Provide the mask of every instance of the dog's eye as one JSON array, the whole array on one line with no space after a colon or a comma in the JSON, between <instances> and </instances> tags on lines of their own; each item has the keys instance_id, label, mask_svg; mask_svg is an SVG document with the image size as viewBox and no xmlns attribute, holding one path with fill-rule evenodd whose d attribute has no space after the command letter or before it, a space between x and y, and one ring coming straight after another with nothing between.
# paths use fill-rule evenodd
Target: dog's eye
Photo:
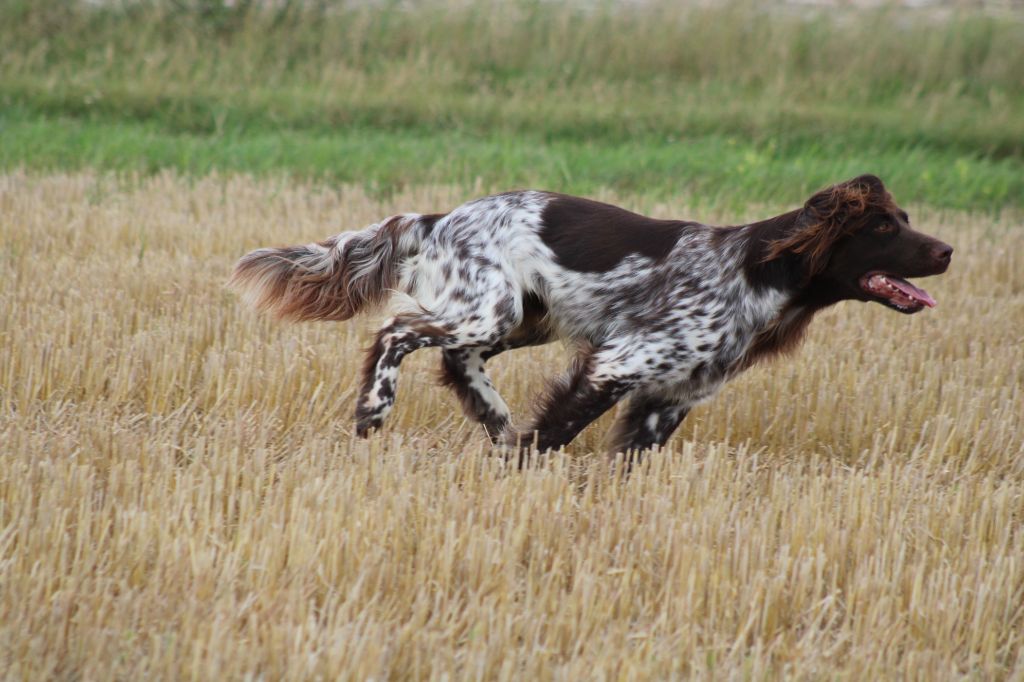
<instances>
[{"instance_id":1,"label":"dog's eye","mask_svg":"<svg viewBox=\"0 0 1024 682\"><path fill-rule=\"evenodd\" d=\"M892 223L886 222L878 225L874 227L874 232L880 234L890 234L896 231L896 225Z\"/></svg>"}]
</instances>

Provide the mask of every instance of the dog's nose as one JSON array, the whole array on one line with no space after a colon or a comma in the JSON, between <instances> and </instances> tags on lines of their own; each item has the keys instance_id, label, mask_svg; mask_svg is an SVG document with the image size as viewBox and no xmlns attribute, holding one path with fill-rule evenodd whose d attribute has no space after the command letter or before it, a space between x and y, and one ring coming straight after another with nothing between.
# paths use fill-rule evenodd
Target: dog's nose
<instances>
[{"instance_id":1,"label":"dog's nose","mask_svg":"<svg viewBox=\"0 0 1024 682\"><path fill-rule=\"evenodd\" d=\"M934 247L932 253L933 257L938 261L948 264L950 262L953 251L953 247L947 244L941 243Z\"/></svg>"}]
</instances>

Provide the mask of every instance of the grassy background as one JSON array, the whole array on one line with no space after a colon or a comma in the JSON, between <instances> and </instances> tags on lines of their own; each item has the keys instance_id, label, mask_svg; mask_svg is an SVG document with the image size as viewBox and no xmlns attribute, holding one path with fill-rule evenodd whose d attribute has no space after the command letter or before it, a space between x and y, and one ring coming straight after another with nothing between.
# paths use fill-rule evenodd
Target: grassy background
<instances>
[{"instance_id":1,"label":"grassy background","mask_svg":"<svg viewBox=\"0 0 1024 682\"><path fill-rule=\"evenodd\" d=\"M696 8L656 0L642 4L510 2L446 3L287 3L276 9L243 0L231 7L197 0L192 2L122 2L97 6L59 2L8 2L0 5L0 166L50 169L92 166L100 169L277 172L364 184L384 194L416 182L451 183L497 189L529 185L587 194L605 188L634 195L684 196L689 203L738 207L748 203L792 204L817 187L867 170L884 176L903 201L946 207L993 210L1024 204L1024 29L1020 16L888 8L856 11L738 3Z\"/></svg>"}]
</instances>

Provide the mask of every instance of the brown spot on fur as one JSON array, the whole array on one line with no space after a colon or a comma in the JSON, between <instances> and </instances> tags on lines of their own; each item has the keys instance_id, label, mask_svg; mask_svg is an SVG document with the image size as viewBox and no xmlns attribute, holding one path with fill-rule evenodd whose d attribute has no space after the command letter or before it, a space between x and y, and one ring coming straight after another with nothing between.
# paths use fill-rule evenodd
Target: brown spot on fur
<instances>
[{"instance_id":1,"label":"brown spot on fur","mask_svg":"<svg viewBox=\"0 0 1024 682\"><path fill-rule=\"evenodd\" d=\"M505 343L511 347L521 347L546 343L554 338L554 332L551 327L546 304L540 297L532 293L526 293L523 298L523 317L521 323L506 336Z\"/></svg>"},{"instance_id":2,"label":"brown spot on fur","mask_svg":"<svg viewBox=\"0 0 1024 682\"><path fill-rule=\"evenodd\" d=\"M450 330L436 324L430 323L411 317L407 327L414 332L416 336L429 337L433 337L438 339L442 339L450 335Z\"/></svg>"},{"instance_id":3,"label":"brown spot on fur","mask_svg":"<svg viewBox=\"0 0 1024 682\"><path fill-rule=\"evenodd\" d=\"M436 224L440 219L444 218L447 214L437 213L435 214L424 214L419 217L419 221L422 237L425 238L431 234Z\"/></svg>"},{"instance_id":4,"label":"brown spot on fur","mask_svg":"<svg viewBox=\"0 0 1024 682\"><path fill-rule=\"evenodd\" d=\"M610 270L630 254L638 254L654 260L664 259L678 241L682 229L689 224L681 221L651 219L615 206L582 198L556 194L543 209L541 217L543 226L539 236L555 254L559 263L565 267L582 272L598 272Z\"/></svg>"}]
</instances>

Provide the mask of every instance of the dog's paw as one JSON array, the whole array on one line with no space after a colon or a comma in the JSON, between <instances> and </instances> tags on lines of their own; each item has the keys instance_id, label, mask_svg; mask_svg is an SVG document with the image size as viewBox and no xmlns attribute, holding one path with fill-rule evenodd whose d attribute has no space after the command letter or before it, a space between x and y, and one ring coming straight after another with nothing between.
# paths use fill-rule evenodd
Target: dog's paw
<instances>
[{"instance_id":1,"label":"dog's paw","mask_svg":"<svg viewBox=\"0 0 1024 682\"><path fill-rule=\"evenodd\" d=\"M356 435L361 438L367 438L374 431L379 431L383 424L383 419L374 415L357 416L355 431Z\"/></svg>"}]
</instances>

